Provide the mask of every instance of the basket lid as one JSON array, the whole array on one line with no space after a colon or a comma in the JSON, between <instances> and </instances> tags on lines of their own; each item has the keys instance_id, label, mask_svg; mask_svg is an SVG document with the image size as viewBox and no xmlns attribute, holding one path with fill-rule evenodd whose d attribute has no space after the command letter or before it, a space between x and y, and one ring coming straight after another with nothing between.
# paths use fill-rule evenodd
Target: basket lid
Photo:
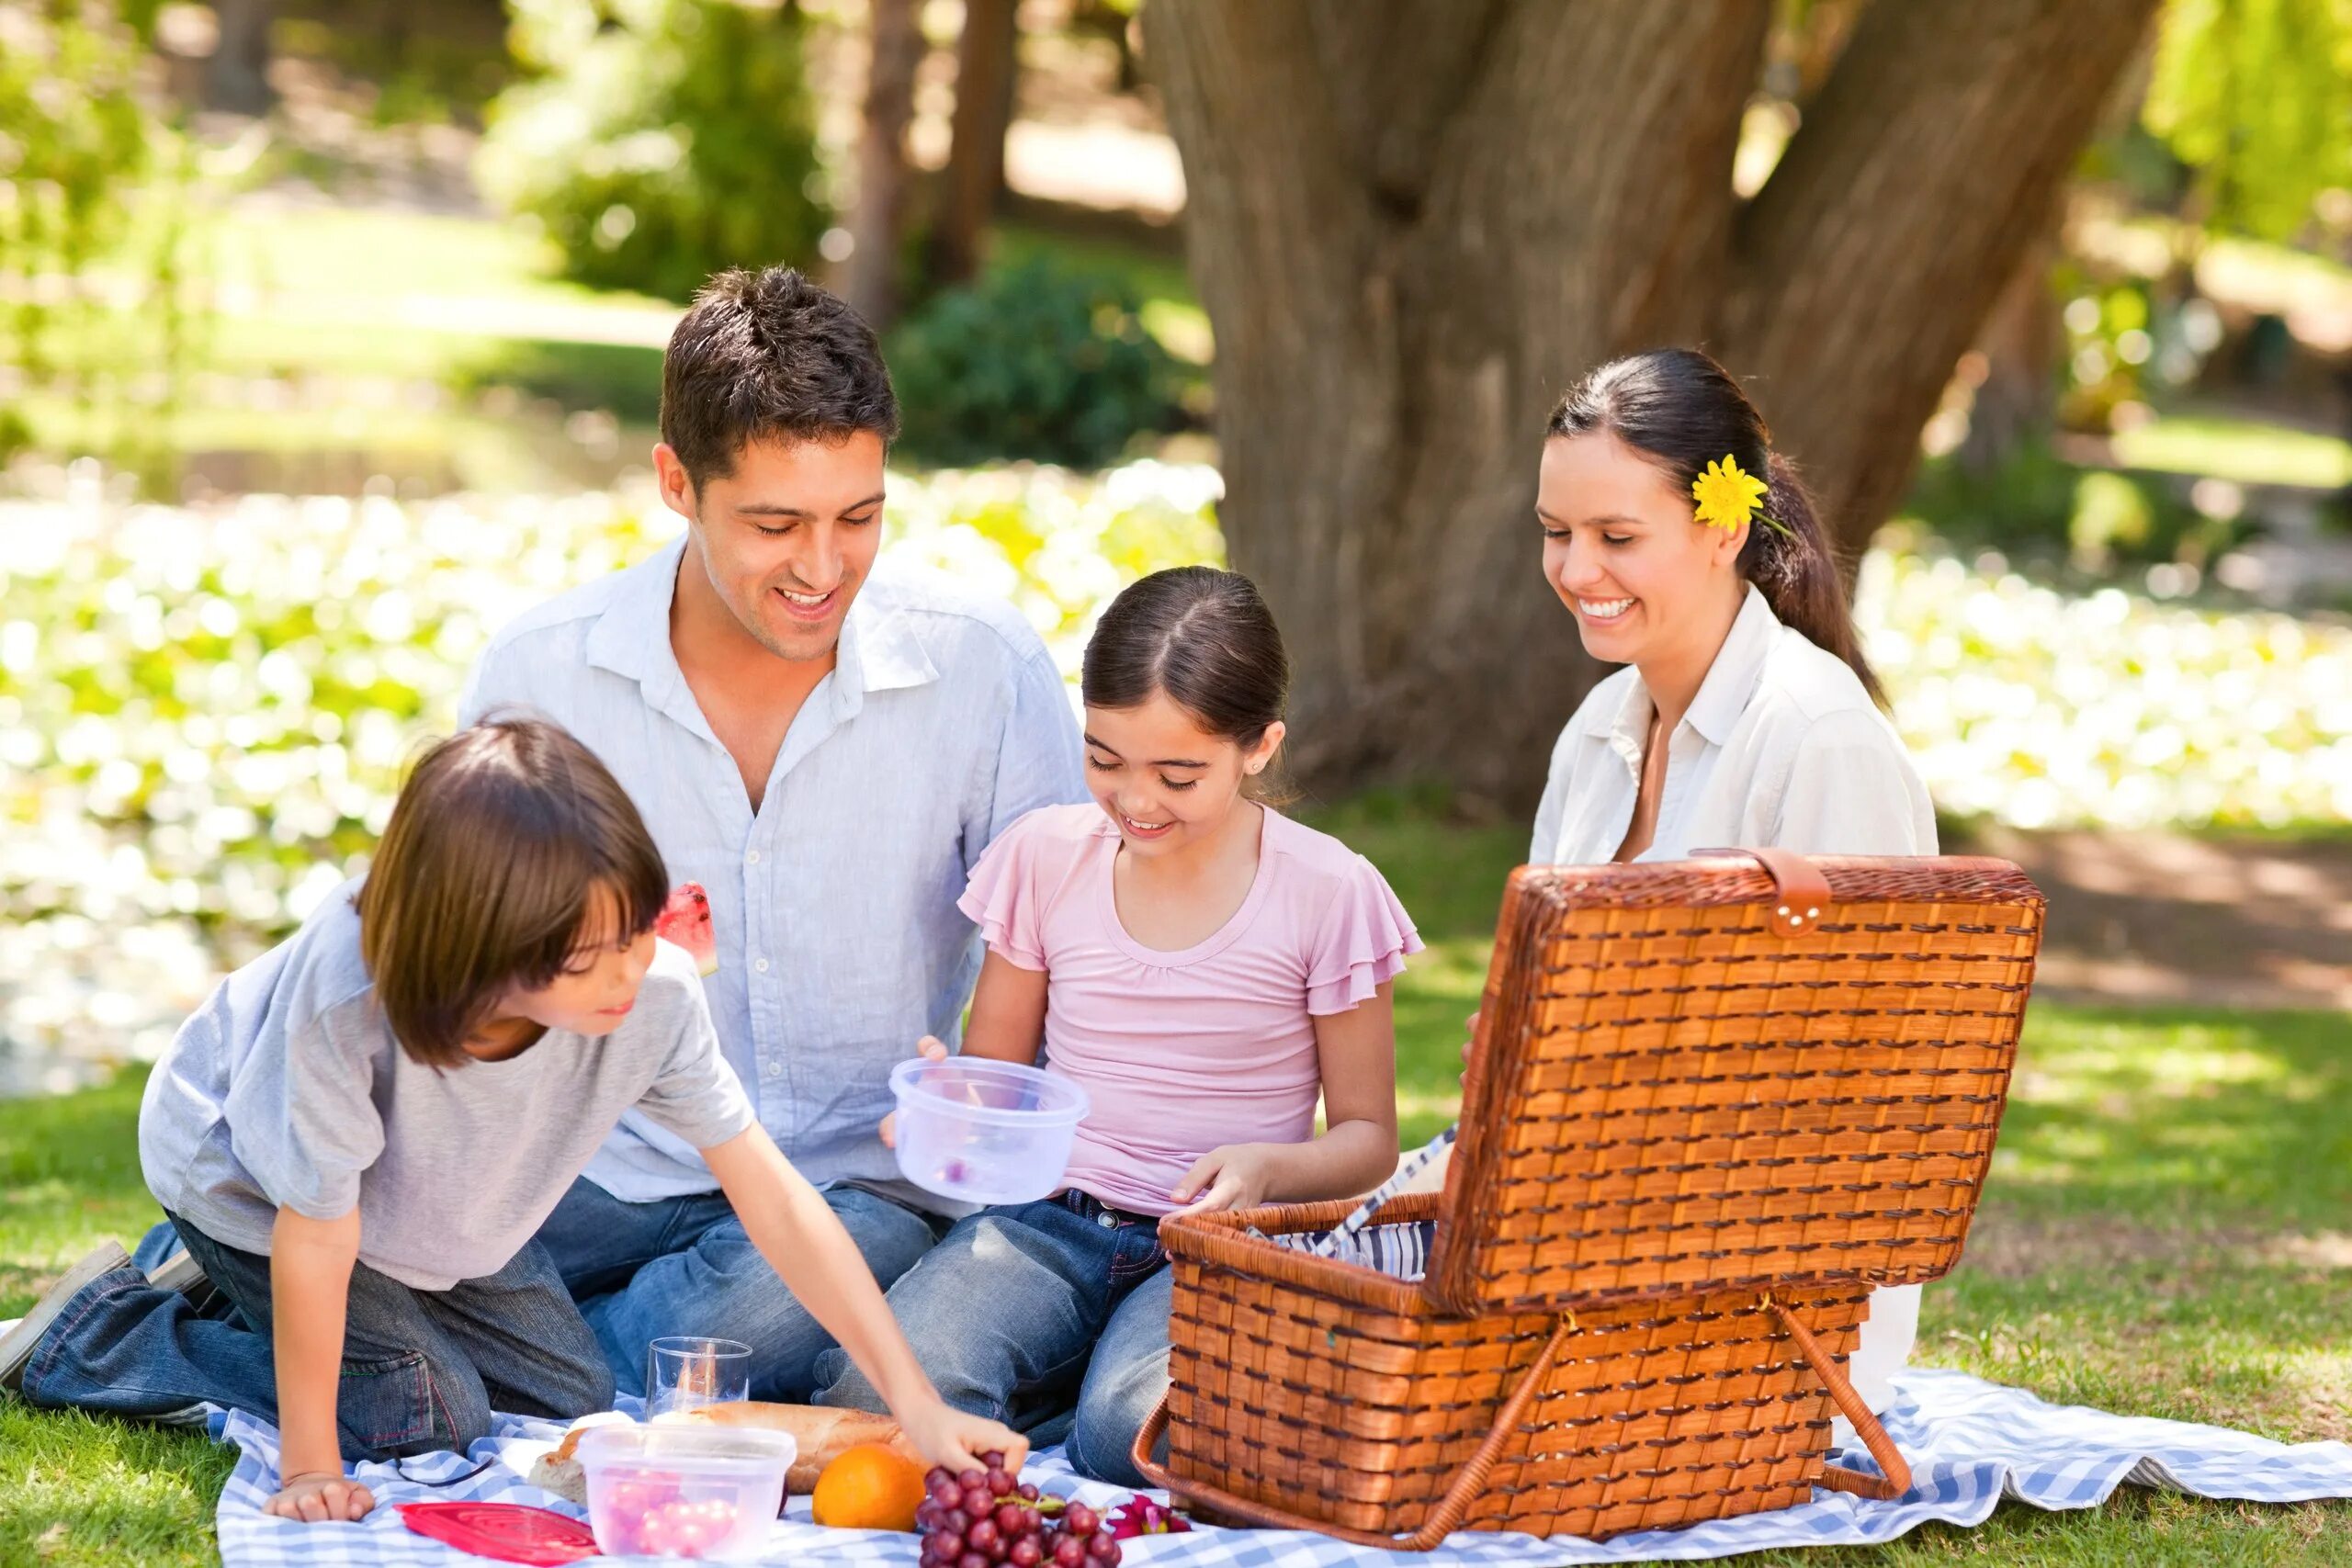
<instances>
[{"instance_id":1,"label":"basket lid","mask_svg":"<svg viewBox=\"0 0 2352 1568\"><path fill-rule=\"evenodd\" d=\"M1836 858L1737 850L1684 862L1518 869L1508 885L1465 1083L1460 1132L1422 1292L1451 1313L1539 1309L1678 1291L1858 1280L1899 1285L1939 1277L1956 1261L1993 1147L2043 925L2044 897L2014 863L1979 857Z\"/></svg>"}]
</instances>

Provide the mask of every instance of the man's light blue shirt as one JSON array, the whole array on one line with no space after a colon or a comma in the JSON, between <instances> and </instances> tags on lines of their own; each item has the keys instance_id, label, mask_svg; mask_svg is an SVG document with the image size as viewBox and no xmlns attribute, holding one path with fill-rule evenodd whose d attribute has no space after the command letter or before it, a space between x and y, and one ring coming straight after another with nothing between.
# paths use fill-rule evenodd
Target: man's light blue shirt
<instances>
[{"instance_id":1,"label":"man's light blue shirt","mask_svg":"<svg viewBox=\"0 0 2352 1568\"><path fill-rule=\"evenodd\" d=\"M982 955L975 927L956 907L971 868L998 833L1035 806L1086 800L1079 733L1066 685L1040 638L1010 604L963 593L936 573L890 567L888 549L844 617L836 666L810 693L789 728L755 814L731 756L711 730L675 660L668 625L684 536L650 559L531 610L498 634L478 663L460 705L464 724L502 710L528 710L566 727L612 770L644 816L674 884L695 880L709 893L719 958L706 991L723 1049L778 1145L809 1180L872 1185L932 1209L941 1205L901 1181L876 1127L892 1108L887 1078L926 1032L954 1042ZM642 1201L713 1190L716 1181L692 1147L631 1111L586 1168L588 1177L620 1200Z\"/></svg>"}]
</instances>

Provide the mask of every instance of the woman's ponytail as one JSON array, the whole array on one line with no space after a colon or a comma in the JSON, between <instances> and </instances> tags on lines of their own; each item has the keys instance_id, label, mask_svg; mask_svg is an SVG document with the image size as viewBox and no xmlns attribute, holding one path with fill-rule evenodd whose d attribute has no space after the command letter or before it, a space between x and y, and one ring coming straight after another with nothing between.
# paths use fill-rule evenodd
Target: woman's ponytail
<instances>
[{"instance_id":1,"label":"woman's ponytail","mask_svg":"<svg viewBox=\"0 0 2352 1568\"><path fill-rule=\"evenodd\" d=\"M1877 705L1885 706L1884 692L1863 653L1851 615L1846 588L1831 544L1793 462L1777 451L1768 453L1763 517L1751 523L1749 540L1741 552L1740 573L1761 592L1778 618L1849 666Z\"/></svg>"}]
</instances>

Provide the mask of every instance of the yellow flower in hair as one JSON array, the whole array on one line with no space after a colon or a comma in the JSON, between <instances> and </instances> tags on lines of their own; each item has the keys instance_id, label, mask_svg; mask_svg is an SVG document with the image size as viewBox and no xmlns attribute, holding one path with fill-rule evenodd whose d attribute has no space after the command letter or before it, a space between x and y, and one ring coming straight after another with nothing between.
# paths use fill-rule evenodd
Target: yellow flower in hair
<instances>
[{"instance_id":1,"label":"yellow flower in hair","mask_svg":"<svg viewBox=\"0 0 2352 1568\"><path fill-rule=\"evenodd\" d=\"M1696 519L1702 525L1724 528L1727 533L1752 520L1758 503L1767 492L1767 484L1745 472L1728 455L1708 465L1692 483Z\"/></svg>"}]
</instances>

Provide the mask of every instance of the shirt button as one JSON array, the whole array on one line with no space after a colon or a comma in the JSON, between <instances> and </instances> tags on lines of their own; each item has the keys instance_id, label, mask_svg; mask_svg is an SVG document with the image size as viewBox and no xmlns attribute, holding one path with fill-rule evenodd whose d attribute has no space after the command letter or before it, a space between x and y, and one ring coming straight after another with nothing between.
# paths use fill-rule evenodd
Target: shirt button
<instances>
[{"instance_id":1,"label":"shirt button","mask_svg":"<svg viewBox=\"0 0 2352 1568\"><path fill-rule=\"evenodd\" d=\"M757 864L761 859L759 852L755 850L748 851L745 858L748 864Z\"/></svg>"},{"instance_id":2,"label":"shirt button","mask_svg":"<svg viewBox=\"0 0 2352 1568\"><path fill-rule=\"evenodd\" d=\"M1108 1213L1098 1213L1098 1224L1104 1228L1115 1228L1118 1223L1115 1216Z\"/></svg>"},{"instance_id":3,"label":"shirt button","mask_svg":"<svg viewBox=\"0 0 2352 1568\"><path fill-rule=\"evenodd\" d=\"M780 1064L771 1061L765 1066L764 1075L771 1079L780 1076Z\"/></svg>"},{"instance_id":4,"label":"shirt button","mask_svg":"<svg viewBox=\"0 0 2352 1568\"><path fill-rule=\"evenodd\" d=\"M763 974L768 971L769 962L763 957L756 960L754 966L756 971Z\"/></svg>"}]
</instances>

